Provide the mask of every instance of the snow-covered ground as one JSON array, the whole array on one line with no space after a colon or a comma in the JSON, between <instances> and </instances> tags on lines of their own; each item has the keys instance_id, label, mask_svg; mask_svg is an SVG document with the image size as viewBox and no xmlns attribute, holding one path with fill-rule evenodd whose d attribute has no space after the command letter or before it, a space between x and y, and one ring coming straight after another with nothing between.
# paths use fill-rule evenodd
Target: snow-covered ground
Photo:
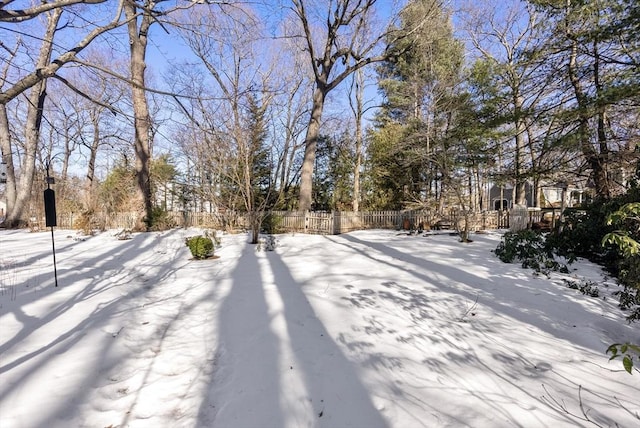
<instances>
[{"instance_id":1,"label":"snow-covered ground","mask_svg":"<svg viewBox=\"0 0 640 428\"><path fill-rule=\"evenodd\" d=\"M1 230L0 243L0 427L454 427L555 427L594 426L640 426L640 377L623 372L620 361L609 362L604 350L613 342L640 342L639 326L626 323L613 298L592 298L564 286L562 275L536 276L516 265L503 264L491 253L501 238L498 233L474 235L472 244L463 244L450 235L408 236L392 231L372 230L334 236L281 235L275 251L259 251L247 242L247 235L224 235L217 259L194 261L183 241L195 230L178 230L134 235L131 240L116 240L113 230L79 241L73 231L55 230L59 287L54 282L50 233ZM604 287L600 268L581 261L569 277L598 280L602 295L609 295L618 286Z\"/></svg>"}]
</instances>

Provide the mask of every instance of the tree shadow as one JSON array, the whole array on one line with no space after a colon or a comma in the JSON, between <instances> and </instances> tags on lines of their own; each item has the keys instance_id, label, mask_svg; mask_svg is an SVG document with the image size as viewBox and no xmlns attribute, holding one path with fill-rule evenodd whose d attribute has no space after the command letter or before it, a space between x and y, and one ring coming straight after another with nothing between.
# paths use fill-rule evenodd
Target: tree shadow
<instances>
[{"instance_id":1,"label":"tree shadow","mask_svg":"<svg viewBox=\"0 0 640 428\"><path fill-rule=\"evenodd\" d=\"M287 387L280 382L282 368L279 359L279 340L271 330L271 320L263 286L263 282L254 246L245 244L234 271L230 275L232 283L229 291L223 302L218 315L219 337L215 358L216 366L209 379L209 385L201 403L198 415L198 426L219 426L252 427L258 420L261 427L285 427L283 415L280 408L280 397L282 389Z\"/></svg>"},{"instance_id":2,"label":"tree shadow","mask_svg":"<svg viewBox=\"0 0 640 428\"><path fill-rule=\"evenodd\" d=\"M155 243L155 236L140 234L130 241L126 241L111 250L104 252L100 252L79 264L74 264L70 267L62 267L59 271L59 277L62 283L73 284L91 279L85 287L75 294L69 295L50 308L45 316L40 318L28 315L23 308L52 294L65 295L68 290L63 286L56 288L50 287L45 291L24 293L14 302L2 306L0 316L10 311L18 321L22 323L23 328L12 337L4 341L0 346L0 354L4 353L27 338L30 334L63 315L77 304L97 296L116 287L135 284L132 280L144 276L144 263L140 263L135 266L127 267L125 263L148 251ZM82 321L84 323L94 323L102 318L96 316L95 312L103 313L113 309L123 298L118 298L108 302L101 302L102 307L95 310L93 315ZM127 293L127 297L132 297L132 294L145 294L149 289L147 284L140 287L134 287ZM62 335L40 351L36 351L20 359L24 361L65 339ZM0 373L17 364L13 364L0 366ZM173 269L171 264L164 266L165 271L169 272ZM68 336L74 329L65 335ZM24 285L20 283L16 286Z\"/></svg>"},{"instance_id":3,"label":"tree shadow","mask_svg":"<svg viewBox=\"0 0 640 428\"><path fill-rule=\"evenodd\" d=\"M169 278L186 264L185 260L169 254L167 263L159 264L153 248L160 238L158 234L142 234L129 241L122 241L112 248L94 252L81 263L61 270L60 274L70 288L61 287L40 293L30 293L20 296L17 301L4 305L23 326L14 335L1 343L0 352L3 356L0 374L17 369L21 371L0 388L0 401L8 400L16 389L36 378L45 376L50 383L62 373L40 373L53 359L72 358L90 343L92 347L91 361L77 361L83 367L92 367L86 372L65 373L78 380L72 394L56 401L48 414L39 413L33 416L51 422L77 414L80 410L78 404L87 399L86 394L106 380L97 374L110 372L121 362L122 340L129 330L140 327L137 318L142 308L136 306L138 297L147 297L153 290L154 284L147 281L152 278L160 282ZM37 348L23 353L17 353L14 348L26 341L38 330L49 327L54 323L62 327L63 331ZM46 297L55 297L54 303L43 317L30 316L23 309ZM67 318L67 313L77 305L96 298L93 310ZM161 340L167 326L156 326L156 331L136 345L144 347L157 340ZM78 292L70 292L76 283L87 283ZM152 275L146 270L156 266ZM118 319L118 325L110 325L114 319ZM169 239L173 232L169 232L163 238ZM105 276L105 271L119 278ZM121 292L114 293L119 287Z\"/></svg>"},{"instance_id":4,"label":"tree shadow","mask_svg":"<svg viewBox=\"0 0 640 428\"><path fill-rule=\"evenodd\" d=\"M310 403L317 418L312 424L321 426L382 427L388 426L387 422L373 403L369 392L363 384L355 362L349 360L333 339L319 318L303 290L303 286L294 279L288 267L279 254L270 251L267 256L278 292L283 304L283 314L286 320L286 325L291 348L295 355L295 360L300 367Z\"/></svg>"},{"instance_id":5,"label":"tree shadow","mask_svg":"<svg viewBox=\"0 0 640 428\"><path fill-rule=\"evenodd\" d=\"M540 330L556 338L560 348L573 353L582 346L597 352L603 352L589 340L580 340L579 333L568 331L551 316L563 312L553 307L547 315L544 306L532 307L526 303L540 293L536 279L517 274L520 268L502 269L495 273L475 275L477 266L463 266L452 262L454 254L445 255L442 262L412 255L379 241L373 242L350 235L325 238L346 247L374 263L382 265L381 271L389 274L371 275L363 286L346 285L340 298L356 311L365 314L350 326L353 333L340 333L340 341L348 349L361 354L365 360L373 361L374 369L411 371L416 361L412 355L424 355L420 363L431 370L425 372L418 368L417 373L429 373L424 380L416 376L399 387L393 380L387 384L388 392L402 400L464 425L479 411L472 403L490 410L496 419L492 423L502 426L500 421L508 421L509 426L529 426L523 420L536 420L541 425L553 420L562 424L575 423L577 418L560 408L549 406L539 393L542 389L528 390L522 386L522 378L533 379L541 384L562 385L558 369L547 362L548 342L540 338L543 348L534 353ZM599 401L590 413L591 419L608 424L615 422L601 410L613 409L611 397L630 397L607 384L598 386L601 395L593 394ZM594 318L592 314L564 294L562 289L552 297L562 307L576 305L577 317ZM449 410L446 401L435 401L433 395L439 388L446 394L470 398L455 410ZM521 321L531 331L530 335L519 333L523 340L508 341L508 331L515 327L510 320ZM514 293L501 294L501 284L518 288L523 300L517 300ZM528 418L519 417L519 406L530 406L535 412ZM570 392L571 385L563 385L559 398ZM400 331L384 328L386 321ZM395 340L398 344L397 350L387 346ZM496 383L496 391L482 386ZM433 247L423 247L420 251L433 251ZM484 266L491 267L493 261L487 261ZM475 318L477 310L481 312L480 319ZM477 349L472 343L484 343ZM594 373L593 380L603 375ZM424 394L411 394L420 389ZM354 266L360 263L353 257ZM365 264L371 272L376 270Z\"/></svg>"},{"instance_id":6,"label":"tree shadow","mask_svg":"<svg viewBox=\"0 0 640 428\"><path fill-rule=\"evenodd\" d=\"M553 318L548 314L563 314L568 306L572 306L572 311L579 319L587 319L592 314L576 303L564 289L559 289L552 299L536 299L542 293L535 278L522 276L522 269L514 266L511 273L506 269L502 266L486 278L469 273L464 267L445 262L436 262L397 250L391 246L378 242L365 241L347 233L336 237L327 238L338 244L347 246L360 254L377 262L403 271L423 283L433 285L439 290L458 296L464 301L471 303L476 302L497 312L538 328L558 338L600 353L604 350L592 340L573 333L570 327ZM619 330L619 324L612 320L604 319L598 321L603 331L615 332ZM516 294L502 288L505 282L512 288L518 288L517 299ZM501 261L485 262L489 272Z\"/></svg>"}]
</instances>

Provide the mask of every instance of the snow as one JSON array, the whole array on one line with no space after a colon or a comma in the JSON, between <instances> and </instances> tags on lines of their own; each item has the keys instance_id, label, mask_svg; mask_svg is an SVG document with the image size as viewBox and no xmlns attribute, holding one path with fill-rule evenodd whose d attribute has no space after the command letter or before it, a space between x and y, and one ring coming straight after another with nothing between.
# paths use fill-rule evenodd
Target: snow
<instances>
[{"instance_id":1,"label":"snow","mask_svg":"<svg viewBox=\"0 0 640 428\"><path fill-rule=\"evenodd\" d=\"M500 240L500 233L476 234L468 245L449 235L409 236L386 230L360 231L336 236L280 235L275 251L258 251L243 235L224 235L216 259L193 260L183 240L199 231L178 229L160 233L135 234L131 240L117 240L112 230L78 240L74 231L55 230L58 288L54 286L51 233L0 230L0 427L545 427L606 426L639 426L640 400L638 376L625 373L619 361L609 362L605 350L612 342L640 342L640 330L626 322L614 299L592 298L564 286L562 278L595 280L605 297L619 288L596 266L582 260L573 265L571 275L538 276L513 264L503 264L491 252Z\"/></svg>"}]
</instances>

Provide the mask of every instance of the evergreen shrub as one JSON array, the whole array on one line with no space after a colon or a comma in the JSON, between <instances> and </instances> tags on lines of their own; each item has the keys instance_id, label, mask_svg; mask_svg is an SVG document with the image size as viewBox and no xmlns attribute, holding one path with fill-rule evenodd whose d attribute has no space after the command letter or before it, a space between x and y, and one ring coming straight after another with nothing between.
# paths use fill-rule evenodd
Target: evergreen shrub
<instances>
[{"instance_id":1,"label":"evergreen shrub","mask_svg":"<svg viewBox=\"0 0 640 428\"><path fill-rule=\"evenodd\" d=\"M199 235L187 238L186 239L186 245L190 250L193 257L200 260L212 256L214 251L214 244L211 238L205 236Z\"/></svg>"},{"instance_id":2,"label":"evergreen shrub","mask_svg":"<svg viewBox=\"0 0 640 428\"><path fill-rule=\"evenodd\" d=\"M168 230L177 226L177 224L175 220L168 211L160 207L154 207L152 210L152 217L149 225L151 230L156 231Z\"/></svg>"},{"instance_id":3,"label":"evergreen shrub","mask_svg":"<svg viewBox=\"0 0 640 428\"><path fill-rule=\"evenodd\" d=\"M280 233L281 231L281 227L283 219L282 215L277 215L271 212L270 212L263 218L261 226L264 232L269 234Z\"/></svg>"},{"instance_id":4,"label":"evergreen shrub","mask_svg":"<svg viewBox=\"0 0 640 428\"><path fill-rule=\"evenodd\" d=\"M548 273L551 271L559 271L564 273L568 273L568 269L566 265L562 264L555 260L552 248L548 246L544 235L534 230L527 229L514 232L508 232L503 236L502 240L494 251L497 257L502 261L506 263L510 263L517 261L521 263L523 268L529 268L533 269L537 272Z\"/></svg>"}]
</instances>

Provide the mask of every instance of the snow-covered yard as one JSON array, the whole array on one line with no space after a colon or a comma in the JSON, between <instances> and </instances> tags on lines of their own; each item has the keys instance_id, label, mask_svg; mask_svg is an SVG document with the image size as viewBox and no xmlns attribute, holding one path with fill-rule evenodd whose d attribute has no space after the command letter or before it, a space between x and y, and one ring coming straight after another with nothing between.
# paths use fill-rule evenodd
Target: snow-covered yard
<instances>
[{"instance_id":1,"label":"snow-covered yard","mask_svg":"<svg viewBox=\"0 0 640 428\"><path fill-rule=\"evenodd\" d=\"M619 361L609 362L604 350L613 342L640 341L639 326L626 323L613 298L592 298L564 286L563 276L598 280L602 297L617 287L604 288L600 269L584 261L574 265L572 275L535 276L517 265L502 264L491 252L500 240L499 233L474 235L472 244L462 244L452 235L408 236L378 229L334 236L281 235L275 251L256 251L244 235L224 235L217 259L194 261L183 241L197 232L191 229L134 235L131 240L116 240L113 231L74 241L75 231L55 231L59 287L54 287L50 234L2 230L0 240L0 427L456 427L555 427L594 426L587 418L602 426L640 427L640 379L623 372Z\"/></svg>"}]
</instances>

